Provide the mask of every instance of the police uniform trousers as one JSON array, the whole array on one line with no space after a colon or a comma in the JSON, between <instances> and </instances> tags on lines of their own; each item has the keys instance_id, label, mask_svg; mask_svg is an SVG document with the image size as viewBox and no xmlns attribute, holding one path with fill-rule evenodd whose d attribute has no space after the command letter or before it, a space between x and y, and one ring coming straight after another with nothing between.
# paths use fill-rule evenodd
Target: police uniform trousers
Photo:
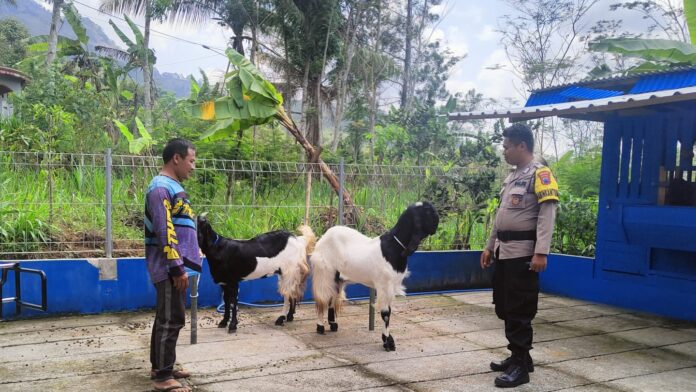
<instances>
[{"instance_id":1,"label":"police uniform trousers","mask_svg":"<svg viewBox=\"0 0 696 392\"><path fill-rule=\"evenodd\" d=\"M505 324L505 334L509 343L507 347L512 353L512 357L524 361L532 348L533 332L531 323L537 312L539 288L539 273L529 270L532 256L499 260L499 248L495 253L495 258L493 280L493 298L496 314Z\"/></svg>"}]
</instances>

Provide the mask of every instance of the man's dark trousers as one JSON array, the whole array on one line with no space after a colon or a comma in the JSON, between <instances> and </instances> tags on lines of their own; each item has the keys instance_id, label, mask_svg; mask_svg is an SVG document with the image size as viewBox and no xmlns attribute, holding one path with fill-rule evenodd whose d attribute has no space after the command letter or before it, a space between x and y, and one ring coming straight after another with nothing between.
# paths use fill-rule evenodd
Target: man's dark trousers
<instances>
[{"instance_id":1,"label":"man's dark trousers","mask_svg":"<svg viewBox=\"0 0 696 392\"><path fill-rule=\"evenodd\" d=\"M532 256L499 260L496 258L494 265L493 288L493 299L495 306L496 315L505 322L505 334L509 343L507 347L512 353L513 359L520 365L525 366L528 354L532 348L533 332L531 322L535 316L537 311L539 288L539 282L538 273L529 269Z\"/></svg>"},{"instance_id":2,"label":"man's dark trousers","mask_svg":"<svg viewBox=\"0 0 696 392\"><path fill-rule=\"evenodd\" d=\"M173 378L173 372L176 359L176 345L180 331L183 327L185 323L185 307L184 296L185 292L178 291L174 286L171 278L155 284L157 295L156 314L151 337L150 353L152 369L156 370L156 381L162 381Z\"/></svg>"}]
</instances>

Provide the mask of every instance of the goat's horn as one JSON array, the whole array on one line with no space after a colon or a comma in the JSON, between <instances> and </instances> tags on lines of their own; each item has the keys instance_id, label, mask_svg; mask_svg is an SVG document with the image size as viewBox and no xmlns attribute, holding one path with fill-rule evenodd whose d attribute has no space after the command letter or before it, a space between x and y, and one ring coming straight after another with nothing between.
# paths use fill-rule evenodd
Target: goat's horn
<instances>
[{"instance_id":1,"label":"goat's horn","mask_svg":"<svg viewBox=\"0 0 696 392\"><path fill-rule=\"evenodd\" d=\"M206 218L206 217L208 213L207 211L203 212L198 216L201 218Z\"/></svg>"}]
</instances>

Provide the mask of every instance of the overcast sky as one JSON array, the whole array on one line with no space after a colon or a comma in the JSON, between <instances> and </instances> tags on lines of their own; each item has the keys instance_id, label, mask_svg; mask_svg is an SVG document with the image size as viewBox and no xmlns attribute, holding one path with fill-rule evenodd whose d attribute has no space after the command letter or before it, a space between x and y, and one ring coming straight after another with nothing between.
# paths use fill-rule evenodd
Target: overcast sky
<instances>
[{"instance_id":1,"label":"overcast sky","mask_svg":"<svg viewBox=\"0 0 696 392\"><path fill-rule=\"evenodd\" d=\"M511 73L509 63L497 32L501 17L506 14L514 14L515 10L502 0L444 0L443 5L436 10L442 15L442 19L431 34L432 39L439 39L457 55L466 56L454 69L447 86L451 93L462 92L474 88L486 96L501 100L511 98L522 102L524 92L512 87L519 84L518 79ZM169 24L154 23L151 44L158 58L156 66L161 72L174 72L186 75L197 74L200 67L206 72L223 71L227 63L225 57L203 48L201 44L221 50L225 48L231 33L215 23L207 23L201 26L174 26ZM624 19L624 24L639 30L643 28L644 23L638 15L629 12L609 13L609 6L619 0L602 0L595 7L589 16L590 23L603 18L611 17ZM101 0L74 0L75 4L82 15L87 16L102 26L103 30L116 42L120 42L108 24L109 16L91 9L87 6L98 8ZM159 33L167 34L197 43L192 44ZM130 31L124 21L119 23L125 33ZM494 70L486 68L502 64L500 69ZM44 6L49 7L45 2L41 1Z\"/></svg>"}]
</instances>

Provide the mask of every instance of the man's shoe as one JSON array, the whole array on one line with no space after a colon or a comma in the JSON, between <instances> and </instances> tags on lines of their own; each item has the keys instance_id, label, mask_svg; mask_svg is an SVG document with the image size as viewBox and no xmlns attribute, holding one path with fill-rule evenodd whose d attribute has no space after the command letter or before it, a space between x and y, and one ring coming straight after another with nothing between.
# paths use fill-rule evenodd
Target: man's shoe
<instances>
[{"instance_id":1,"label":"man's shoe","mask_svg":"<svg viewBox=\"0 0 696 392\"><path fill-rule=\"evenodd\" d=\"M505 372L501 375L496 378L494 382L496 387L507 388L517 387L517 386L530 382L529 374L526 369L516 364L511 364Z\"/></svg>"},{"instance_id":2,"label":"man's shoe","mask_svg":"<svg viewBox=\"0 0 696 392\"><path fill-rule=\"evenodd\" d=\"M497 362L491 362L490 365L491 370L498 372L505 371L512 363L512 357L509 357L504 360ZM527 361L526 359L527 369L528 373L534 373L534 365L531 356L527 353Z\"/></svg>"}]
</instances>

